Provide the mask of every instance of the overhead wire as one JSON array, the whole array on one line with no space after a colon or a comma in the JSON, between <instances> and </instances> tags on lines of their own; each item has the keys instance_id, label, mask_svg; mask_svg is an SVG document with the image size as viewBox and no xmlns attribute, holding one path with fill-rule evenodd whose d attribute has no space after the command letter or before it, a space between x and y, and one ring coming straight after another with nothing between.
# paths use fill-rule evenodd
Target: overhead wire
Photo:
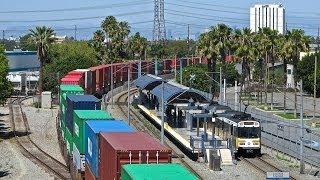
<instances>
[{"instance_id":1,"label":"overhead wire","mask_svg":"<svg viewBox=\"0 0 320 180\"><path fill-rule=\"evenodd\" d=\"M124 7L136 5L144 5L147 3L152 3L152 1L148 0L139 0L141 1L136 1L124 3L111 4L107 5L102 5L92 6L73 8L54 9L43 10L37 9L39 10L20 10L4 11L0 11L0 14L7 14L30 13L48 13L55 12L74 11L83 11L92 10L103 9L119 7Z\"/></svg>"},{"instance_id":2,"label":"overhead wire","mask_svg":"<svg viewBox=\"0 0 320 180\"><path fill-rule=\"evenodd\" d=\"M33 22L49 22L66 21L73 21L82 20L97 19L104 18L109 15L104 15L105 16L99 16L85 17L71 18L53 19L46 19L28 20L0 20L0 23L15 23L20 22L24 23L24 22L28 23ZM149 13L154 11L148 10L144 10L146 11L141 11L133 12L118 14L110 14L110 15L115 16L124 16L135 15Z\"/></svg>"}]
</instances>

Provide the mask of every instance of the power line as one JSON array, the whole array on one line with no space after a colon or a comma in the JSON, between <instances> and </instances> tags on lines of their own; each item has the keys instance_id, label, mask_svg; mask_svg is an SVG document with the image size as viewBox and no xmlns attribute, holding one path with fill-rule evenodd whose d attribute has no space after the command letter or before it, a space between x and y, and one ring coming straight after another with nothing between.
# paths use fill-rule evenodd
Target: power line
<instances>
[{"instance_id":1,"label":"power line","mask_svg":"<svg viewBox=\"0 0 320 180\"><path fill-rule=\"evenodd\" d=\"M97 29L101 28L100 26L96 26L82 27L77 26L77 30L84 30L93 29ZM75 28L73 27L69 27L71 28L52 28L56 31L68 31L66 30L74 31ZM154 22L151 20L148 21L144 21L129 23L129 25L133 25L142 24ZM8 29L2 31L29 31L29 28L25 28L27 29ZM134 27L132 27L132 29L137 29ZM141 28L142 30L142 27Z\"/></svg>"},{"instance_id":2,"label":"power line","mask_svg":"<svg viewBox=\"0 0 320 180\"><path fill-rule=\"evenodd\" d=\"M202 10L213 11L227 13L235 14L250 15L250 12L244 12L227 10L215 9L206 7L202 7L192 6L187 4L169 3L168 2L165 4L168 4L180 7L184 7L189 8ZM290 16L286 15L287 18L292 18L292 19L296 18L303 19L318 20L319 18L319 17L301 16ZM239 8L233 7L235 6L230 6L230 7L238 9L245 9L240 7ZM194 4L202 4L204 5L206 3L191 3ZM206 4L207 6L210 4ZM212 4L209 5L212 6ZM250 8L246 9L249 10L249 9ZM187 2L186 0L185 2ZM225 7L227 7L226 5Z\"/></svg>"},{"instance_id":3,"label":"power line","mask_svg":"<svg viewBox=\"0 0 320 180\"><path fill-rule=\"evenodd\" d=\"M45 13L56 12L73 11L81 11L92 10L103 9L119 7L124 7L136 5L144 5L147 3L151 3L151 1L141 0L140 1L136 1L124 3L120 3L107 5L91 6L75 8L54 9L48 10L26 10L8 11L0 11L0 14L9 14L16 13L14 14L21 13Z\"/></svg>"},{"instance_id":4,"label":"power line","mask_svg":"<svg viewBox=\"0 0 320 180\"><path fill-rule=\"evenodd\" d=\"M29 20L0 20L1 23L22 23L39 22L49 22L66 21L73 21L82 20L97 19L104 18L107 16L105 15L103 16L99 16L87 17L71 18L53 19L47 19ZM142 11L134 12L119 14L111 14L109 15L116 16L126 16L133 15L144 14L153 12L154 11L147 10L146 11Z\"/></svg>"},{"instance_id":5,"label":"power line","mask_svg":"<svg viewBox=\"0 0 320 180\"><path fill-rule=\"evenodd\" d=\"M213 17L227 19L235 20L240 21L246 22L250 21L248 19L240 18L233 18L229 17L219 16L204 14L189 12L183 11L179 11L170 9L166 9L164 10L171 12L169 11L177 13L183 13L196 15L209 17Z\"/></svg>"},{"instance_id":6,"label":"power line","mask_svg":"<svg viewBox=\"0 0 320 180\"><path fill-rule=\"evenodd\" d=\"M199 16L188 15L184 14L179 14L175 13L167 12L167 14L178 16L187 17L198 19L208 20L220 22L225 23L234 23L242 25L248 25L248 24L236 22L234 21L224 20L212 18L208 18ZM249 21L248 22L249 24Z\"/></svg>"}]
</instances>

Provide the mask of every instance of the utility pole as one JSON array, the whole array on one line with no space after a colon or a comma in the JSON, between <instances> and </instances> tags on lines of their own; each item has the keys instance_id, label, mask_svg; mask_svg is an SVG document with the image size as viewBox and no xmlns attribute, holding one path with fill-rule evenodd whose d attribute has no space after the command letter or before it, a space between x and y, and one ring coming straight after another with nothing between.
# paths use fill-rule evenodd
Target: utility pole
<instances>
[{"instance_id":1,"label":"utility pole","mask_svg":"<svg viewBox=\"0 0 320 180\"><path fill-rule=\"evenodd\" d=\"M74 25L74 38L76 42L77 39L77 25Z\"/></svg>"},{"instance_id":2,"label":"utility pole","mask_svg":"<svg viewBox=\"0 0 320 180\"><path fill-rule=\"evenodd\" d=\"M175 58L174 62L175 62L174 66L175 76L175 81L177 78L177 56L175 56Z\"/></svg>"},{"instance_id":3,"label":"utility pole","mask_svg":"<svg viewBox=\"0 0 320 180\"><path fill-rule=\"evenodd\" d=\"M110 67L111 69L111 76L110 74L111 80L111 107L113 110L114 106L113 108L114 101L113 96L113 66L112 63Z\"/></svg>"},{"instance_id":4,"label":"utility pole","mask_svg":"<svg viewBox=\"0 0 320 180\"><path fill-rule=\"evenodd\" d=\"M130 116L130 62L128 65L128 97L127 101L128 105L128 113L127 111L128 115L128 120L129 126L131 124L130 121L131 121Z\"/></svg>"},{"instance_id":5,"label":"utility pole","mask_svg":"<svg viewBox=\"0 0 320 180\"><path fill-rule=\"evenodd\" d=\"M179 66L180 70L180 84L183 84L182 79L182 60L180 58L179 64L180 68Z\"/></svg>"},{"instance_id":6,"label":"utility pole","mask_svg":"<svg viewBox=\"0 0 320 180\"><path fill-rule=\"evenodd\" d=\"M317 56L319 48L319 26L318 29L318 34L316 40L317 46L315 56L315 66L314 81L314 92L313 107L314 105L313 114L313 118L315 118L316 108L316 90L317 78L316 80L317 74Z\"/></svg>"},{"instance_id":7,"label":"utility pole","mask_svg":"<svg viewBox=\"0 0 320 180\"><path fill-rule=\"evenodd\" d=\"M161 90L162 88L161 95L162 110L161 115L161 144L164 144L164 81L162 81Z\"/></svg>"},{"instance_id":8,"label":"utility pole","mask_svg":"<svg viewBox=\"0 0 320 180\"><path fill-rule=\"evenodd\" d=\"M220 80L219 84L220 88L220 93L219 98L220 96L219 100L219 104L222 104L222 97L223 99L222 94L223 93L222 86L222 67L220 67L220 72L219 70L220 74Z\"/></svg>"},{"instance_id":9,"label":"utility pole","mask_svg":"<svg viewBox=\"0 0 320 180\"><path fill-rule=\"evenodd\" d=\"M190 26L188 23L187 27L188 37L187 38L188 52L188 57L190 54Z\"/></svg>"},{"instance_id":10,"label":"utility pole","mask_svg":"<svg viewBox=\"0 0 320 180\"><path fill-rule=\"evenodd\" d=\"M4 43L5 37L5 30L2 30L2 40Z\"/></svg>"},{"instance_id":11,"label":"utility pole","mask_svg":"<svg viewBox=\"0 0 320 180\"><path fill-rule=\"evenodd\" d=\"M300 117L300 121L301 125L300 130L300 141L301 139L300 146L300 174L304 174L305 165L304 160L304 153L303 148L304 144L304 140L303 136L304 136L303 132L304 128L303 111L304 111L303 108L303 94L302 89L303 89L302 87L303 83L302 85L302 80L300 80L300 92L301 102Z\"/></svg>"}]
</instances>

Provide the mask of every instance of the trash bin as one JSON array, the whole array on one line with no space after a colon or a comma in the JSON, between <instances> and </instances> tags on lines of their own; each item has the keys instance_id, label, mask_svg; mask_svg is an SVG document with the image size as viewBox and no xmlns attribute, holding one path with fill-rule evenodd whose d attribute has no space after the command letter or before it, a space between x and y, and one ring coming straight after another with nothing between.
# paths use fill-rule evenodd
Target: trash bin
<instances>
[{"instance_id":1,"label":"trash bin","mask_svg":"<svg viewBox=\"0 0 320 180\"><path fill-rule=\"evenodd\" d=\"M221 169L221 163L220 156L219 156L215 154L212 155L213 166L213 170L216 171L220 171Z\"/></svg>"}]
</instances>

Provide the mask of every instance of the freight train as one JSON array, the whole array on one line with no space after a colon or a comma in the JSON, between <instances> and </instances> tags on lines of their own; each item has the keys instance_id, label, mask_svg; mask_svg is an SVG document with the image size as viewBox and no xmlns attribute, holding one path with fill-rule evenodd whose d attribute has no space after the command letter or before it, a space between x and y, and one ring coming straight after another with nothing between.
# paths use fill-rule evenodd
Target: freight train
<instances>
[{"instance_id":1,"label":"freight train","mask_svg":"<svg viewBox=\"0 0 320 180\"><path fill-rule=\"evenodd\" d=\"M102 65L86 69L79 69L70 72L61 79L59 90L59 101L60 103L58 119L59 121L58 132L63 154L67 161L74 179L99 179L103 180L126 179L147 179L151 177L157 177L157 179L197 179L197 177L186 169L178 164L171 164L172 153L171 150L161 144L155 139L146 133L138 132L124 121L120 119L115 119L108 112L101 110L101 103L98 97L108 92L111 88L115 88L124 84L128 79L128 70L132 76L129 79L136 79L141 74L145 73L161 75L171 73L171 69L198 63L207 63L199 58L190 58L188 59L181 59L157 61L132 61L120 63Z\"/></svg>"}]
</instances>

